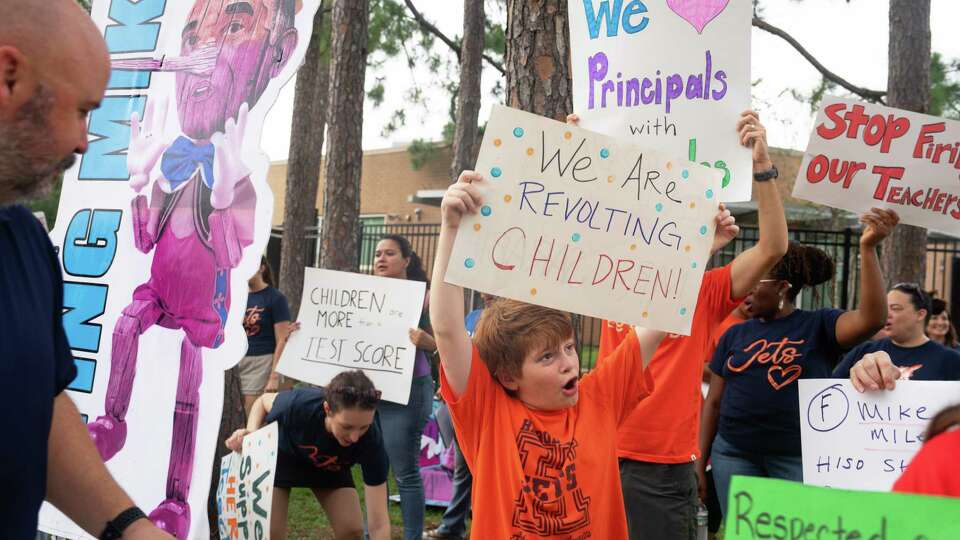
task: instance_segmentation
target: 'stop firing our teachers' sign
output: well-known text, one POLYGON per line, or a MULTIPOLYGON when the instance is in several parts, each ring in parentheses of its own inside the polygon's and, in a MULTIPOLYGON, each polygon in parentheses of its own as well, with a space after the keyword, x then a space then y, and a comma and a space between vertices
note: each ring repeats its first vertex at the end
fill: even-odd
POLYGON ((445 278, 447 282, 492 294, 567 311, 688 335, 704 270, 713 240, 721 172, 686 161, 676 159, 609 137, 504 106, 495 106, 485 131, 476 169, 485 179, 477 184, 484 201, 479 213, 465 217, 459 229, 445 278))
POLYGON ((719 196, 721 201, 742 201, 751 199, 752 165, 750 151, 738 144, 733 128, 741 112, 750 107, 750 49, 752 5, 748 0, 579 0, 570 2, 569 10, 574 112, 581 116, 581 127, 629 140, 648 148, 721 170, 724 176, 719 196))
POLYGON ((873 207, 890 208, 898 213, 903 223, 919 226, 953 235, 960 235, 960 122, 858 101, 829 97, 823 100, 795 183, 794 196, 814 202, 858 213, 864 212, 873 207))

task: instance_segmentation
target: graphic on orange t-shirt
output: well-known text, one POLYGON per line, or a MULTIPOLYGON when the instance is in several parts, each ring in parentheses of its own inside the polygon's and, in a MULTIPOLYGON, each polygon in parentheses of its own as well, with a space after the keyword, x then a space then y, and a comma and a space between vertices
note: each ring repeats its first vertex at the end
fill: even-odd
POLYGON ((540 535, 552 535, 568 533, 590 525, 589 505, 590 497, 584 496, 577 480, 575 463, 577 443, 575 439, 568 443, 563 443, 549 434, 535 429, 531 420, 526 420, 517 434, 516 441, 526 481, 514 501, 513 526, 523 531, 540 535))

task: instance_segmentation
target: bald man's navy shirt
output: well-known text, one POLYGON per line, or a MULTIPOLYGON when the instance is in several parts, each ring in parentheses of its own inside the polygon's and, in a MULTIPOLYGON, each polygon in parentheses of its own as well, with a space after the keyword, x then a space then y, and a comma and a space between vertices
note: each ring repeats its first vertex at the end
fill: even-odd
POLYGON ((0 539, 33 539, 36 533, 38 511, 44 498, 47 479, 47 452, 54 400, 76 376, 76 370, 62 324, 63 284, 59 263, 49 238, 38 220, 23 206, 0 206, 0 419, 0 429, 4 439, 0 446, 0 524, 0 539))

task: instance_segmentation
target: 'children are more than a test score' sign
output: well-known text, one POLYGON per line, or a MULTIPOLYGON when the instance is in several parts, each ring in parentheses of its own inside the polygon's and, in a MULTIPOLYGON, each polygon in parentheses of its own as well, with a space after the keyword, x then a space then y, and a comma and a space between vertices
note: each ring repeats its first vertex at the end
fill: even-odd
POLYGON ((941 381, 899 381, 894 391, 857 392, 846 379, 808 379, 799 381, 799 392, 804 484, 865 490, 888 491, 906 468, 922 445, 929 420, 944 408, 960 401, 960 383, 941 381))
POLYGON ((896 493, 877 493, 808 486, 795 482, 758 477, 734 476, 730 485, 724 532, 724 540, 748 540, 771 539, 794 540, 943 540, 960 538, 960 499, 896 493))
POLYGON ((960 231, 960 122, 851 100, 831 97, 824 99, 795 183, 794 196, 814 202, 858 213, 877 207, 893 209, 899 214, 902 222, 954 235, 960 231))
POLYGON ((477 184, 485 201, 477 214, 466 216, 460 226, 445 278, 447 282, 492 294, 562 310, 688 335, 704 270, 713 240, 721 173, 685 160, 672 158, 620 140, 507 107, 495 106, 485 131, 476 169, 485 179, 477 184))
POLYGON ((299 380, 322 386, 342 371, 358 369, 363 370, 381 392, 384 400, 404 404, 408 402, 416 350, 409 336, 409 329, 418 327, 424 303, 425 282, 380 277, 306 267, 303 292, 298 319, 302 328, 290 336, 277 368, 279 372, 299 380))
POLYGON ((244 437, 242 453, 232 452, 222 458, 216 499, 218 508, 218 527, 221 540, 265 540, 269 538, 272 503, 278 444, 278 424, 274 422, 244 437))
POLYGON ((752 187, 752 165, 750 151, 739 144, 735 126, 740 113, 750 107, 750 51, 752 4, 745 0, 576 0, 569 3, 573 108, 580 117, 582 127, 632 142, 673 157, 681 157, 724 172, 720 201, 749 201, 752 187))

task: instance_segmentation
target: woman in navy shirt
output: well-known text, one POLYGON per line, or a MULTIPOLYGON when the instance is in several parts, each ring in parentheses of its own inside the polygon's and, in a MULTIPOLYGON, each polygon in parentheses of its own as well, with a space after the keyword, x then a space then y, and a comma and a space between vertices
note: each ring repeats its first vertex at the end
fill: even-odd
MULTIPOLYGON (((802 470, 797 379, 805 378, 827 378, 843 350, 869 338, 883 325, 886 315, 883 280, 875 247, 887 236, 899 220, 893 211, 875 209, 860 218, 865 227, 860 240, 861 256, 860 308, 852 311, 825 309, 810 311, 798 309, 794 303, 801 288, 828 282, 834 275, 835 265, 828 255, 819 249, 792 242, 783 258, 746 298, 745 303, 751 319, 728 330, 720 340, 709 366, 711 373, 710 388, 703 409, 700 439, 702 454, 711 457, 715 484, 724 515, 731 475, 760 476, 802 481, 802 470)), ((698 462, 698 476, 703 479, 705 459, 698 462)))
POLYGON ((354 464, 360 464, 364 483, 368 533, 371 540, 389 540, 390 534, 386 486, 388 463, 376 410, 381 394, 362 371, 354 370, 337 374, 325 388, 300 388, 279 393, 266 393, 255 401, 245 429, 236 430, 224 444, 232 450, 240 452, 244 436, 271 422, 278 422, 279 440, 272 506, 270 537, 286 539, 289 498, 292 487, 308 487, 325 511, 336 538, 363 538, 363 519, 351 469, 354 464))

